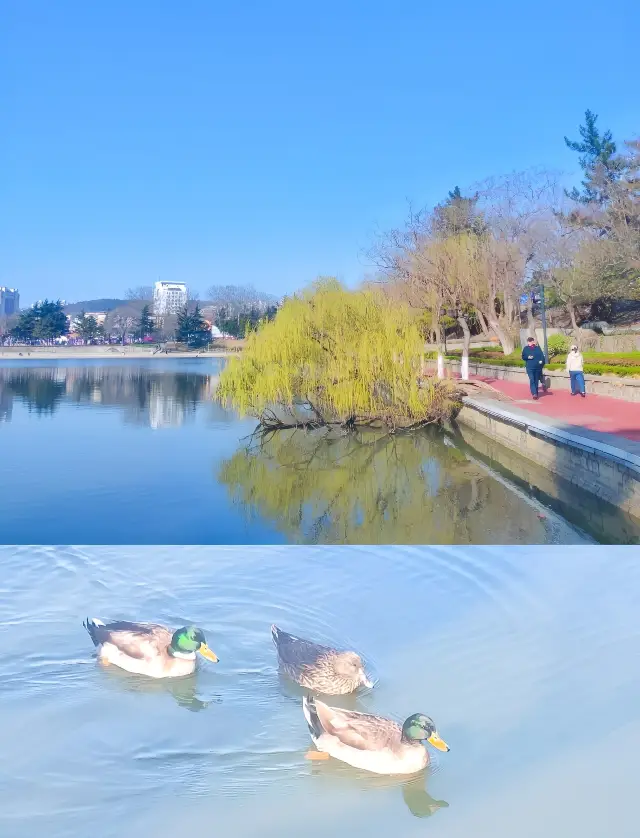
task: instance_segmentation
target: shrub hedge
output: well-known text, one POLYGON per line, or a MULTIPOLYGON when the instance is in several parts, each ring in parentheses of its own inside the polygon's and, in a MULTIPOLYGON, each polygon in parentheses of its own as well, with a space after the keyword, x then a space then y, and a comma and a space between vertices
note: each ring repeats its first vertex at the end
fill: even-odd
MULTIPOLYGON (((602 353, 588 353, 583 353, 585 361, 584 373, 594 375, 616 375, 622 377, 640 377, 640 353, 623 353, 613 356, 602 353)), ((494 351, 482 352, 473 349, 470 355, 470 361, 492 365, 517 368, 522 368, 524 365, 518 351, 506 356, 494 351)), ((546 370, 565 370, 566 356, 560 356, 558 360, 545 365, 546 370)), ((447 358, 454 360, 460 360, 461 352, 455 350, 447 354, 447 358)))

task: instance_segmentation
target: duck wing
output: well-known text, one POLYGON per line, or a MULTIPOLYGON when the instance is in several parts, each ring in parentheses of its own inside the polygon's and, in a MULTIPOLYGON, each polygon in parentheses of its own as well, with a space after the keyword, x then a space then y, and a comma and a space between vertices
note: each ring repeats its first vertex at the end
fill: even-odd
POLYGON ((363 751, 379 751, 388 747, 392 748, 399 743, 401 735, 401 727, 391 720, 378 716, 332 707, 311 697, 306 697, 305 715, 309 714, 308 720, 313 733, 318 735, 318 727, 325 733, 338 739, 345 745, 363 751))
POLYGON ((152 658, 165 652, 171 641, 172 634, 166 627, 155 624, 124 621, 116 621, 105 623, 95 618, 88 618, 83 624, 90 636, 95 646, 107 643, 114 645, 124 654, 130 657, 139 659, 152 658))
POLYGON ((298 637, 283 631, 276 626, 272 625, 271 632, 278 655, 282 663, 295 668, 299 668, 315 664, 322 657, 335 652, 335 650, 298 637))

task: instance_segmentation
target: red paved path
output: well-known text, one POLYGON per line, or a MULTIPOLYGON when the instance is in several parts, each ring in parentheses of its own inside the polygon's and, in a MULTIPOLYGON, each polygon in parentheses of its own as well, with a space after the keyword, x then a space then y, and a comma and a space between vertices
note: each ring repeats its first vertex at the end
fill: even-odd
POLYGON ((619 435, 635 441, 640 441, 640 403, 634 403, 602 396, 588 395, 584 399, 579 396, 571 396, 569 389, 551 389, 545 396, 540 389, 541 395, 537 402, 533 400, 527 384, 472 375, 472 378, 480 379, 514 400, 514 404, 541 416, 546 416, 565 423, 603 432, 619 435))

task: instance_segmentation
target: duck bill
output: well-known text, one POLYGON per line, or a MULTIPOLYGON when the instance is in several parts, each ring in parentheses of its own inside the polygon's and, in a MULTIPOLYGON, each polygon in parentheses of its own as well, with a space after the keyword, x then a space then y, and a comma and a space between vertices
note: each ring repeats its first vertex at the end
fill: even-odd
POLYGON ((198 651, 201 655, 208 660, 214 663, 217 663, 219 659, 216 655, 207 645, 208 644, 202 643, 198 651))
POLYGON ((426 740, 434 747, 439 750, 447 753, 450 749, 444 740, 435 732, 426 740))

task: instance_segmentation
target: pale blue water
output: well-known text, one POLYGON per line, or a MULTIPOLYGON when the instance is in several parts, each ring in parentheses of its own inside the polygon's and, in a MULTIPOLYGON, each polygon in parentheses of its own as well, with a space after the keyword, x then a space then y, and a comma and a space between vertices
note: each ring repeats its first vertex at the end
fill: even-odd
POLYGON ((572 488, 564 507, 557 507, 533 486, 516 485, 513 476, 496 474, 474 457, 454 438, 434 429, 408 437, 322 439, 313 434, 283 433, 249 448, 247 438, 256 425, 215 403, 214 394, 223 359, 59 361, 0 361, 0 543, 150 544, 377 543, 584 543, 592 538, 604 542, 620 541, 617 522, 592 530, 578 513, 594 501, 572 488))
POLYGON ((108 547, 78 548, 1 548, 0 647, 0 835, 4 838, 175 838, 185 836, 233 836, 237 838, 346 838, 353 835, 449 838, 533 838, 559 836, 635 838, 637 834, 637 761, 640 748, 640 562, 635 548, 544 547, 441 548, 287 547, 108 547), (303 759, 310 743, 298 692, 279 679, 268 626, 275 621, 285 629, 361 650, 379 683, 356 701, 361 709, 401 719, 418 710, 432 715, 452 751, 438 755, 434 769, 411 780, 377 777, 336 762, 314 763, 303 759), (167 685, 99 667, 81 622, 86 615, 157 620, 173 625, 197 622, 220 657, 219 665, 203 664, 193 678, 167 685))

